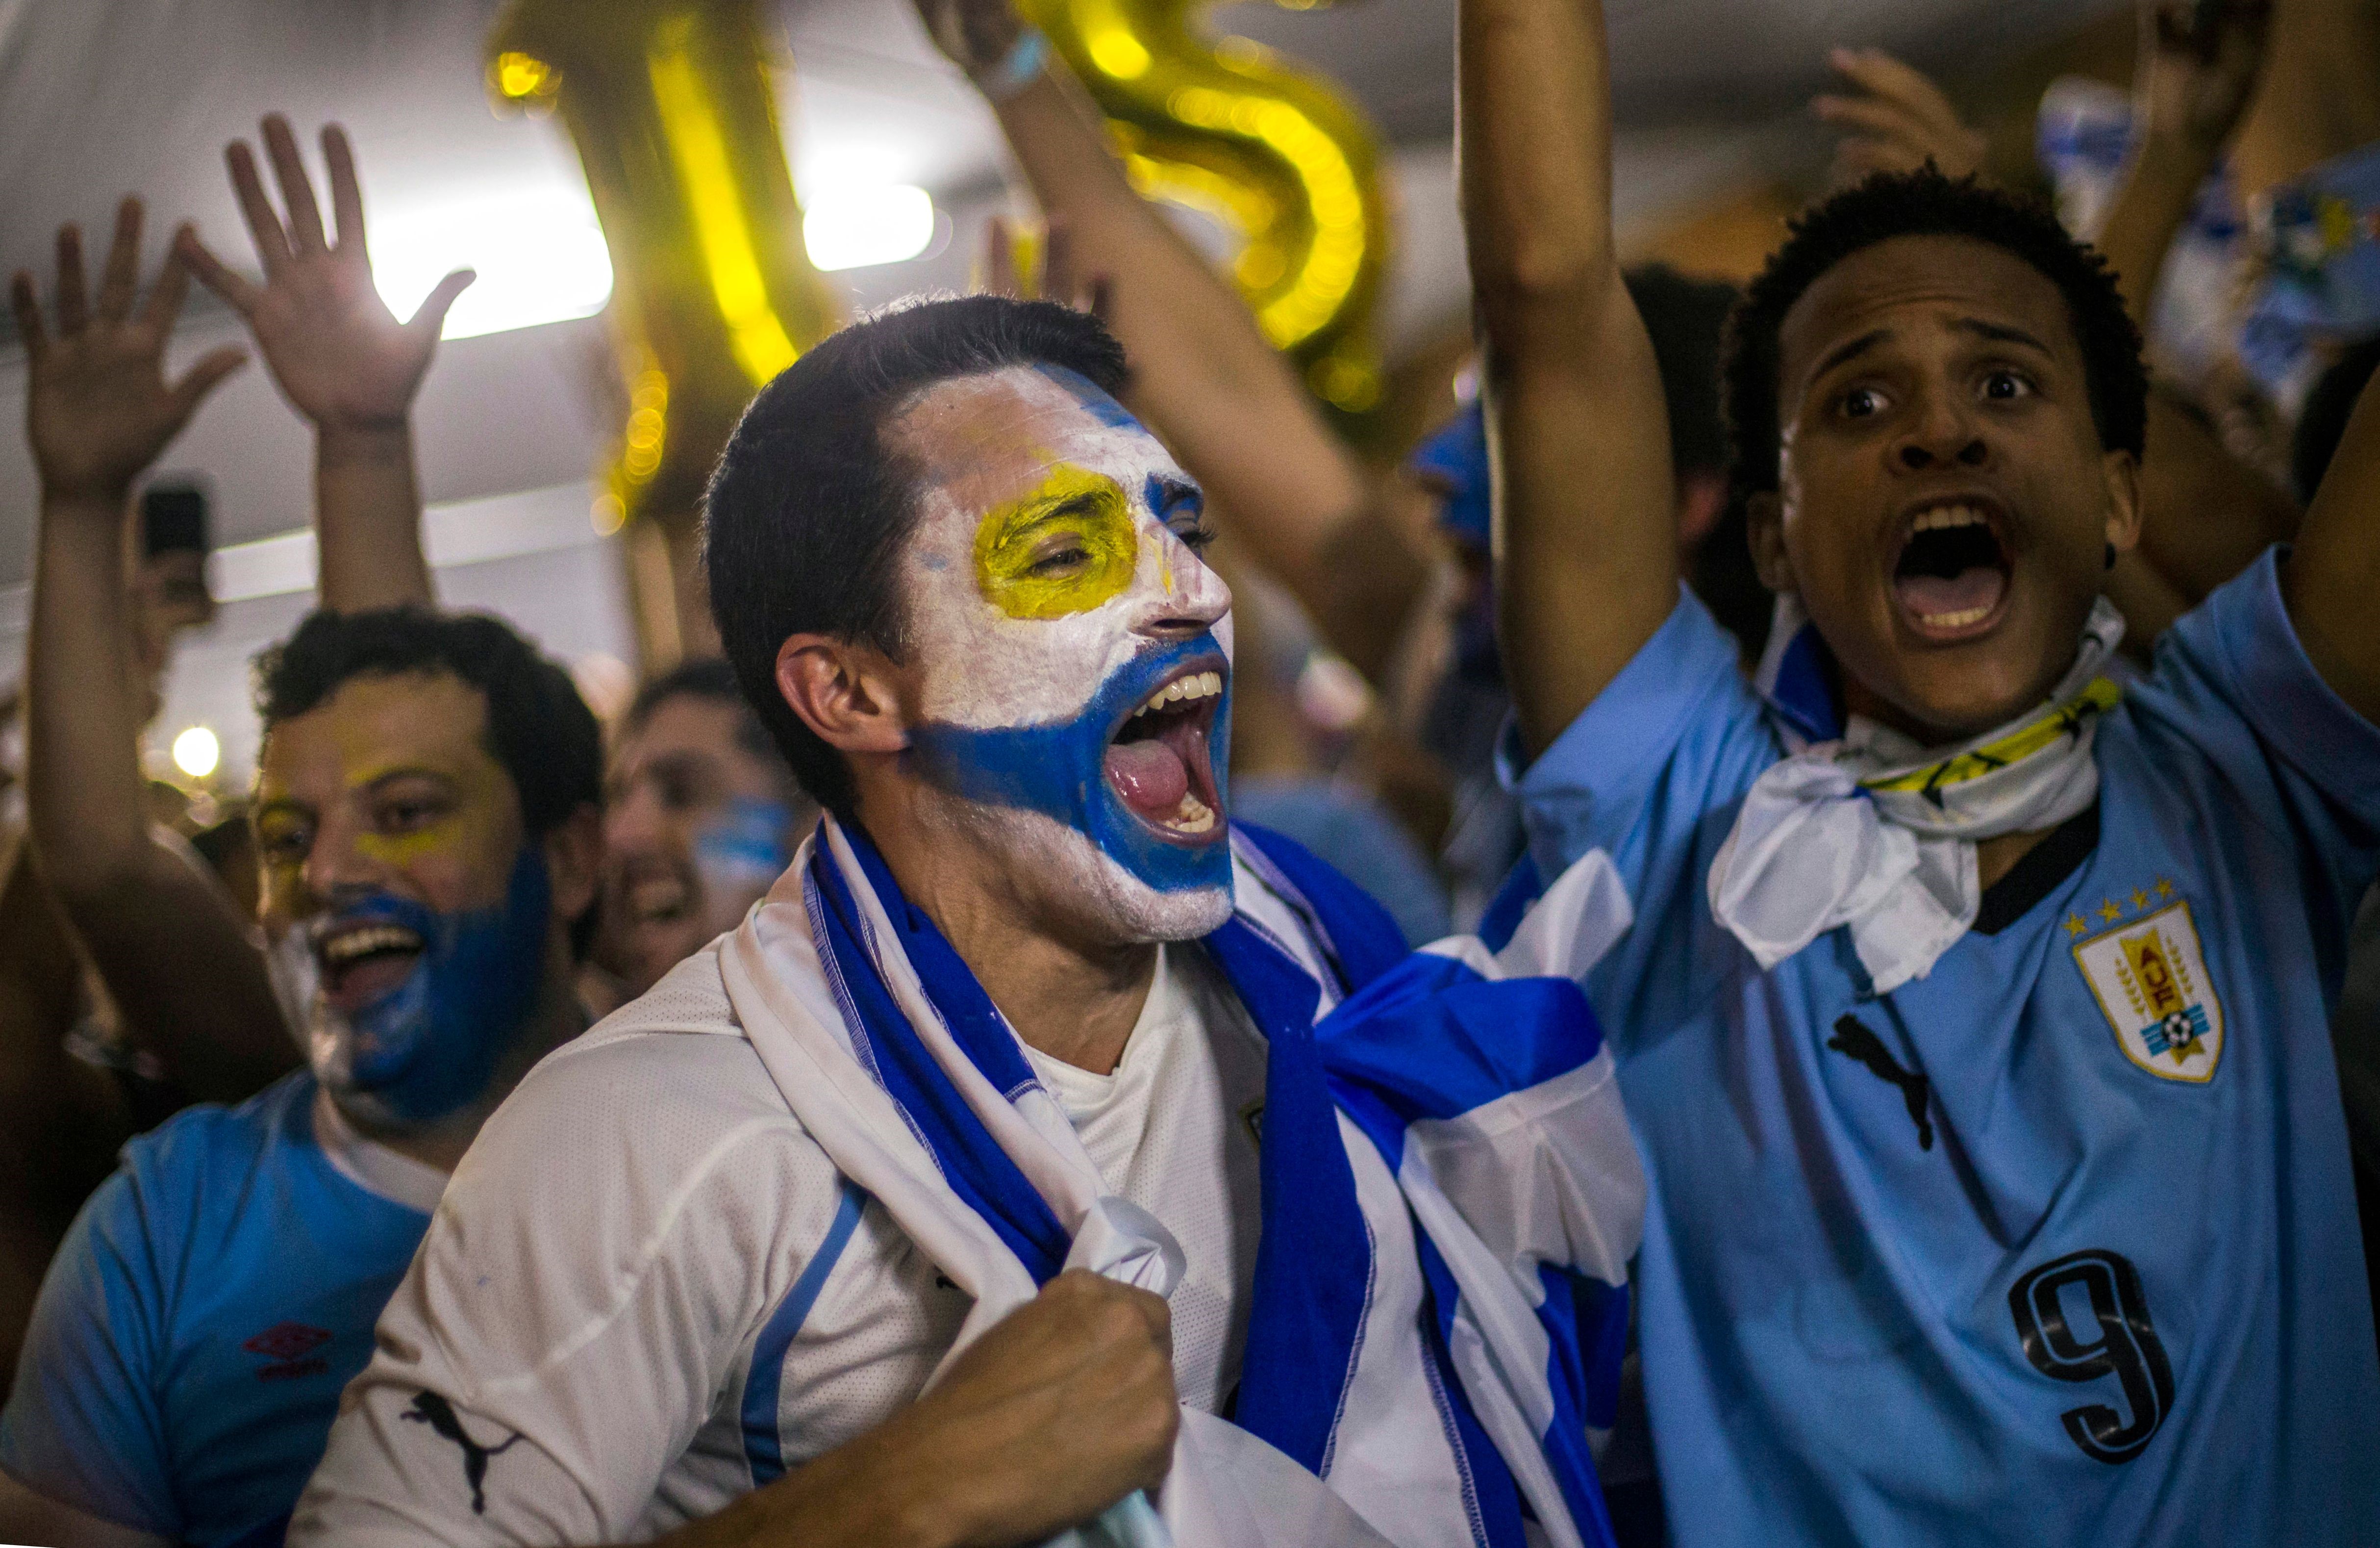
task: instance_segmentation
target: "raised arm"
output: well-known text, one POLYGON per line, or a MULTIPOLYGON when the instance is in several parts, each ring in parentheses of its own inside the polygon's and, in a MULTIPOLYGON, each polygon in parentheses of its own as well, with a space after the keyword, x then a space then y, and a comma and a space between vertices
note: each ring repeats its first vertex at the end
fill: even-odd
POLYGON ((1496 564, 1501 645, 1524 745, 1532 754, 1544 749, 1583 711, 1662 624, 1678 602, 1671 464, 1661 381, 1649 340, 1624 286, 1612 239, 1609 66, 1600 0, 1462 0, 1459 29, 1460 175, 1469 259, 1480 329, 1496 494, 1496 564))
MULTIPOLYGON (((70 1054, 65 1042, 74 1023, 82 970, 24 842, 0 843, 0 1111, 9 1115, 0 1131, 0 1392, 8 1389, 43 1274, 81 1202, 107 1176, 132 1125, 121 1091, 105 1072, 70 1054)), ((35 1541, 12 1533, 5 1502, 0 1502, 0 1541, 35 1541)))
POLYGON ((133 1030, 196 1096, 235 1098, 251 1093, 295 1060, 276 1001, 236 904, 214 879, 153 837, 138 752, 145 691, 134 661, 124 571, 129 490, 212 387, 244 360, 239 348, 214 349, 172 384, 163 376, 163 355, 187 286, 182 266, 171 258, 146 302, 135 307, 142 211, 137 201, 124 202, 97 298, 87 297, 79 231, 70 225, 59 233, 55 334, 43 322, 30 273, 15 275, 11 299, 28 359, 28 431, 42 487, 31 623, 28 650, 28 810, 42 873, 133 1030))
POLYGON ((1296 595, 1334 648, 1378 681, 1429 575, 1431 555, 1378 506, 1387 497, 1326 423, 1288 362, 1265 339, 1245 301, 1127 180, 1111 152, 1096 110, 1055 61, 1008 71, 1025 28, 1008 0, 919 0, 919 9, 935 42, 981 85, 1048 221, 1064 231, 1072 264, 1104 280, 1104 317, 1127 349, 1134 372, 1131 398, 1220 507, 1232 513, 1250 552, 1296 595))
POLYGON ((287 212, 285 225, 266 196, 251 148, 237 140, 225 149, 231 178, 265 277, 260 287, 227 267, 186 228, 176 250, 197 276, 247 320, 273 377, 288 402, 315 427, 319 590, 322 606, 340 613, 435 601, 421 542, 421 506, 410 424, 411 405, 433 356, 446 312, 473 277, 468 270, 448 274, 405 323, 396 322, 373 286, 358 181, 346 132, 334 124, 322 131, 337 232, 329 234, 286 118, 274 114, 262 120, 262 135, 287 212))
POLYGON ((2096 243, 2123 286, 2128 311, 2145 333, 2156 281, 2168 253, 2244 113, 2265 56, 2274 0, 2142 0, 2140 52, 2134 84, 2137 143, 2122 186, 2096 243))
POLYGON ((2374 621, 2374 598, 2380 595, 2380 388, 2367 383, 2320 488, 2315 494, 2280 576, 2284 598, 2309 659, 2332 689, 2365 719, 2380 724, 2380 629, 2374 621))

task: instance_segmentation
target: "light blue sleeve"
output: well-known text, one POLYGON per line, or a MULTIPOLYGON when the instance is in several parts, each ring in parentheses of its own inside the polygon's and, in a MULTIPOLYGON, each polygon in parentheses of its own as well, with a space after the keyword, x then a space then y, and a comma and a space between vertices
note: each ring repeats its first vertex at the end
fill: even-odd
MULTIPOLYGON (((2306 655, 2278 589, 2277 566, 2284 551, 2276 546, 2172 627, 2159 642, 2153 671, 2137 698, 2139 713, 2160 723, 2169 745, 2209 761, 2245 810, 2292 844, 2304 873, 2298 879, 2325 951, 2343 955, 2345 935, 2362 895, 2380 871, 2380 727, 2362 718, 2323 679, 2306 655)), ((2337 983, 2336 963, 2325 961, 2325 982, 2337 983)))
POLYGON ((1542 877, 1553 878, 1591 849, 1609 855, 1633 908, 1635 923, 1590 974, 1585 984, 1616 1044, 1626 1053, 1637 1031, 1671 1024, 1700 1008, 1725 981, 1717 969, 1723 956, 1740 949, 1713 919, 1706 898, 1706 875, 1752 782, 1782 756, 1782 748, 1739 664, 1737 644, 1684 588, 1670 618, 1545 752, 1511 782, 1523 805, 1533 858, 1542 877))
POLYGON ((180 1519, 171 1491, 163 1416, 157 1393, 166 1340, 141 1188, 132 1168, 116 1171, 85 1203, 44 1275, 8 1400, 0 1416, 0 1467, 36 1493, 105 1520, 172 1539, 180 1535, 180 1519))

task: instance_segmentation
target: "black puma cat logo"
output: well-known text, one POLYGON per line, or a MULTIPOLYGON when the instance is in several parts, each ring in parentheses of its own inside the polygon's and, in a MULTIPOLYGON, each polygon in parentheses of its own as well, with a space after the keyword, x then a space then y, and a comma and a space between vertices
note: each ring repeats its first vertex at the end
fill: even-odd
POLYGON ((455 1443, 462 1451, 465 1475, 471 1491, 473 1513, 485 1514, 483 1484, 490 1459, 508 1449, 522 1437, 516 1432, 494 1447, 482 1447, 468 1435, 451 1404, 441 1395, 422 1390, 417 1393, 411 1408, 401 1414, 402 1420, 426 1423, 439 1435, 455 1443))
POLYGON ((1845 1054, 1901 1091, 1908 1112, 1916 1127, 1921 1150, 1930 1151, 1935 1136, 1928 1111, 1929 1083, 1924 1073, 1904 1069, 1895 1061, 1878 1035, 1856 1018, 1846 1013, 1835 1024, 1835 1034, 1824 1046, 1845 1054))

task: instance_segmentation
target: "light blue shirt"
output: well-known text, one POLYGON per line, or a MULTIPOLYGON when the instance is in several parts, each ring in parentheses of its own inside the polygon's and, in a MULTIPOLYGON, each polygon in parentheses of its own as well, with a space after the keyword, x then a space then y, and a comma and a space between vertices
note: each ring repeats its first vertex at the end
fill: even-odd
MULTIPOLYGON (((1876 1000, 1840 929, 1765 973, 1710 912, 1706 876, 1750 785, 1784 752, 1726 637, 1692 596, 1519 782, 1538 868, 1548 876, 1594 846, 1611 853, 1636 905, 1636 924, 1586 981, 1611 1042, 1651 1187, 1637 1285, 1644 1371, 1669 1522, 1680 1548, 1777 1543, 2338 1543, 2380 1540, 2380 1376, 2328 1024, 2354 903, 2380 867, 2380 736, 2315 675, 2283 609, 2270 554, 2177 625, 2098 731, 2097 844, 1995 932, 1971 932, 1922 979, 1876 1000)), ((2056 875, 2056 838, 2012 872, 2011 885, 2056 875)), ((2070 859, 2089 836, 2089 813, 2063 836, 2070 859)))
POLYGON ((370 1359, 373 1325, 427 1229, 436 1174, 349 1136, 318 1137, 314 1078, 300 1071, 237 1108, 192 1108, 126 1147, 122 1166, 86 1203, 44 1277, 10 1398, 0 1415, 0 1467, 42 1495, 110 1521, 202 1548, 278 1545, 298 1495, 322 1456, 342 1389, 370 1359))

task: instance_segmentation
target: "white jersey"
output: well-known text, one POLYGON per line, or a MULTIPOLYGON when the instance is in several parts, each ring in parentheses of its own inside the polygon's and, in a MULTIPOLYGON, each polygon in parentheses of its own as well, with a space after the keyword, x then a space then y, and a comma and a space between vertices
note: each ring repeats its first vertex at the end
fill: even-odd
MULTIPOLYGON (((410 1274, 381 1319, 375 1359, 347 1392, 325 1457, 289 1527, 292 1544, 597 1543, 643 1540, 695 1518, 879 1426, 914 1399, 953 1341, 971 1304, 833 1165, 792 1114, 733 1015, 714 945, 537 1068, 490 1121, 455 1175, 410 1274)), ((1258 1228, 1255 1140, 1264 1079, 1264 1042, 1202 947, 1172 946, 1117 1070, 1105 1078, 1035 1060, 1110 1184, 1160 1219, 1184 1249, 1186 1269, 1172 1297, 1176 1370, 1183 1401, 1213 1411, 1234 1388, 1258 1228)), ((1421 1335, 1424 1290, 1406 1202, 1377 1151, 1342 1117, 1361 1204, 1378 1247, 1371 1326, 1402 1333, 1363 1342, 1329 1475, 1331 1489, 1394 1542, 1417 1548, 1479 1542, 1465 1480, 1421 1335)))

